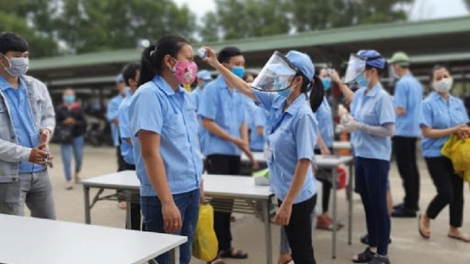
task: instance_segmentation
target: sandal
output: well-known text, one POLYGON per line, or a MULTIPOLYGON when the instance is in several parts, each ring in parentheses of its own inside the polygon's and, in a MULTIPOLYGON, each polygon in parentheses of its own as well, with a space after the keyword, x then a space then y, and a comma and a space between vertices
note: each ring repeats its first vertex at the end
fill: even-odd
POLYGON ((464 234, 454 235, 448 234, 448 237, 452 239, 458 240, 466 243, 470 243, 470 238, 469 236, 464 234))
POLYGON ((212 261, 207 262, 207 264, 227 264, 225 261, 219 258, 217 259, 216 259, 212 261))
POLYGON ((384 257, 376 255, 375 255, 369 263, 370 264, 390 264, 390 261, 388 257, 384 257))
POLYGON ((222 251, 219 253, 219 257, 222 258, 240 259, 244 259, 248 258, 248 253, 244 252, 241 250, 236 250, 232 248, 226 251, 222 251))
POLYGON ((418 218, 418 226, 419 234, 420 234, 422 238, 426 239, 430 239, 430 235, 426 235, 426 234, 423 230, 424 228, 422 224, 422 214, 420 214, 418 218))
POLYGON ((356 257, 358 258, 354 259, 353 257, 352 261, 355 263, 368 263, 372 260, 375 255, 376 254, 372 252, 368 246, 365 251, 355 256, 356 257))

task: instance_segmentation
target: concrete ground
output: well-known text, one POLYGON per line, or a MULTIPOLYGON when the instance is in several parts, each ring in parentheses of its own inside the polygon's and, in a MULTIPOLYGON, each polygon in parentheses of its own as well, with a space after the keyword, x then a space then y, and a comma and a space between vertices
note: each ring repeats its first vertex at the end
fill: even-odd
MULTIPOLYGON (((392 219, 392 243, 389 250, 390 259, 393 263, 410 264, 470 263, 470 244, 468 244, 447 238, 447 234, 449 218, 448 208, 446 208, 432 224, 432 238, 428 241, 423 240, 419 235, 417 229, 417 219, 392 219)), ((360 236, 365 233, 365 218, 359 196, 354 195, 353 242, 351 246, 347 245, 347 229, 339 230, 337 248, 338 256, 336 260, 331 260, 331 232, 314 230, 314 246, 317 263, 321 264, 332 263, 351 263, 350 258, 356 253, 363 251, 365 247, 359 241, 360 236)), ((50 170, 54 192, 58 219, 65 221, 84 223, 83 194, 82 186, 78 185, 71 191, 65 189, 65 183, 60 153, 58 146, 51 146, 51 151, 55 155, 54 168, 50 170)), ((265 263, 264 229, 262 223, 252 216, 242 215, 236 215, 237 221, 232 224, 233 242, 234 247, 246 250, 251 257, 246 260, 228 260, 228 263, 240 263, 254 264, 265 263)), ((81 174, 83 178, 91 178, 116 171, 116 165, 115 150, 111 148, 98 148, 86 147, 83 168, 81 174)), ((96 225, 110 226, 120 228, 124 228, 125 211, 118 208, 116 202, 106 201, 97 203, 92 212, 92 223, 96 225)), ((421 197, 420 208, 425 209, 435 193, 435 188, 427 172, 424 161, 420 157, 419 164, 421 175, 421 197)), ((390 179, 395 202, 399 202, 403 196, 401 181, 396 169, 396 165, 392 164, 390 179)), ((345 192, 338 192, 338 215, 342 222, 346 224, 347 216, 345 192)), ((273 264, 277 263, 277 252, 279 245, 279 230, 278 226, 273 226, 273 264)), ((465 212, 463 230, 470 233, 470 210, 465 205, 465 212)), ((465 194, 467 201, 470 197, 469 186, 465 185, 465 194)), ((202 261, 195 260, 191 263, 202 264, 202 261)))

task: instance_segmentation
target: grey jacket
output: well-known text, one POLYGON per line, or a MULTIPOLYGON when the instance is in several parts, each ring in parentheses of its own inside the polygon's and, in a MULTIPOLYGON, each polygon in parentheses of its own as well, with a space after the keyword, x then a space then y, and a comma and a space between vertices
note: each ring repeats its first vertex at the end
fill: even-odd
MULTIPOLYGON (((1 89, 0 92, 0 184, 18 181, 19 167, 19 162, 28 161, 30 153, 32 149, 18 145, 15 130, 11 118, 9 106, 1 89)), ((21 76, 20 78, 24 83, 27 91, 27 95, 32 117, 33 117, 35 129, 38 131, 38 138, 42 129, 48 129, 53 132, 55 125, 55 115, 54 110, 50 96, 46 86, 41 81, 29 76, 21 76)))

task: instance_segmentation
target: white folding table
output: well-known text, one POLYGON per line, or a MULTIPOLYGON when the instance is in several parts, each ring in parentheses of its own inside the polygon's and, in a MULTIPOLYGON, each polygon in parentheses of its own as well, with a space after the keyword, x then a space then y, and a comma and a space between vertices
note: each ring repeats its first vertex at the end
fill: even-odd
POLYGON ((167 252, 171 253, 173 264, 179 264, 179 246, 187 241, 186 237, 181 236, 144 232, 98 226, 86 225, 82 224, 0 214, 0 263, 13 264, 98 264, 106 263, 121 264, 142 264, 152 260, 159 255, 167 252))
MULTIPOLYGON (((271 231, 269 212, 272 194, 270 192, 268 186, 255 186, 253 177, 239 176, 215 175, 204 175, 204 189, 205 195, 208 200, 214 199, 224 199, 233 201, 228 209, 223 203, 213 204, 214 209, 218 211, 236 212, 246 214, 253 214, 264 222, 267 264, 272 264, 271 231)), ((96 202, 102 200, 116 200, 116 194, 108 195, 102 195, 105 189, 112 190, 119 190, 131 192, 139 192, 140 184, 134 171, 124 171, 81 181, 84 188, 85 210, 85 223, 91 224, 91 209, 96 202), (98 192, 90 203, 90 188, 99 188, 98 192)), ((127 207, 127 219, 130 219, 130 203, 140 201, 132 201, 130 195, 126 195, 127 207)))
POLYGON ((351 144, 350 142, 342 141, 337 141, 333 142, 333 149, 336 150, 351 150, 352 146, 351 148, 351 144))

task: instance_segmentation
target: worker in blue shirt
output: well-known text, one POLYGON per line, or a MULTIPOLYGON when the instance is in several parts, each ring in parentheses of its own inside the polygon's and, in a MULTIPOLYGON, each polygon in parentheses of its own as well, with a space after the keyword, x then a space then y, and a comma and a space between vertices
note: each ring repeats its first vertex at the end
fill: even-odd
POLYGON ((423 238, 428 239, 431 237, 430 225, 432 220, 436 219, 440 212, 448 205, 450 215, 449 224, 448 237, 456 239, 465 242, 470 242, 470 236, 460 231, 463 220, 464 200, 463 187, 463 179, 455 173, 451 160, 441 154, 442 148, 452 134, 456 134, 462 139, 468 139, 470 136, 469 118, 464 105, 462 101, 449 93, 453 84, 453 80, 447 68, 438 65, 433 68, 431 85, 434 89, 422 103, 420 114, 420 122, 423 138, 421 147, 429 173, 437 190, 437 194, 432 200, 427 208, 425 214, 420 215, 420 219, 419 232, 423 238))
POLYGON ((386 68, 386 61, 376 50, 362 50, 349 62, 346 76, 350 72, 358 72, 355 80, 361 88, 355 93, 352 102, 350 115, 343 107, 338 112, 341 117, 341 122, 347 131, 352 132, 352 145, 354 146, 356 190, 361 196, 365 211, 369 239, 369 247, 363 252, 353 257, 353 262, 360 263, 386 264, 390 263, 388 256, 388 247, 390 236, 391 222, 387 207, 387 195, 388 175, 390 167, 391 149, 391 138, 394 134, 395 126, 395 113, 392 98, 383 88, 380 82, 380 76, 386 68))
POLYGON ((251 151, 256 152, 263 152, 266 140, 265 135, 265 128, 267 120, 268 115, 268 111, 261 107, 253 104, 253 110, 250 116, 252 118, 251 122, 250 139, 250 147, 251 151))
MULTIPOLYGON (((118 120, 119 134, 121 138, 121 143, 120 147, 122 156, 125 162, 125 169, 135 171, 135 163, 130 131, 129 126, 129 107, 133 99, 133 95, 136 91, 138 87, 138 83, 140 75, 140 64, 136 63, 130 63, 124 67, 122 74, 125 84, 130 88, 125 92, 127 93, 120 106, 118 112, 118 120)), ((140 203, 131 203, 130 214, 131 212, 130 223, 131 230, 141 230, 141 218, 140 203)))
MULTIPOLYGON (((215 80, 206 85, 202 94, 199 110, 199 114, 202 119, 202 124, 206 131, 204 142, 202 149, 206 159, 206 166, 208 174, 231 175, 239 175, 241 166, 241 151, 248 155, 253 163, 253 157, 248 145, 248 131, 245 116, 245 102, 242 94, 233 88, 233 84, 225 80, 224 76, 219 75, 215 80)), ((226 258, 232 258, 243 259, 248 257, 247 253, 240 250, 233 249, 231 244, 232 238, 230 227, 230 221, 231 213, 215 211, 214 214, 214 229, 217 236, 220 255, 226 258)), ((245 60, 241 51, 235 47, 226 47, 219 52, 218 56, 221 63, 241 79, 244 75, 244 70, 245 60)), ((229 203, 227 200, 221 200, 225 203, 229 203)), ((213 202, 219 202, 219 199, 213 202)))
MULTIPOLYGON (((143 50, 139 86, 129 107, 129 123, 136 167, 136 171, 140 184, 141 205, 145 230, 152 232, 176 234, 187 237, 187 242, 180 246, 180 264, 189 264, 191 260, 191 249, 199 213, 199 203, 204 200, 201 175, 203 168, 202 156, 200 149, 197 132, 199 126, 194 105, 189 92, 184 89, 181 85, 189 85, 195 81, 197 73, 197 66, 194 61, 193 50, 188 40, 178 35, 165 35, 154 44, 143 50)), ((156 257, 156 261, 160 264, 170 264, 169 252, 156 257)))
POLYGON ((420 179, 416 155, 416 147, 417 141, 421 134, 419 126, 419 115, 421 103, 423 96, 423 89, 421 84, 412 74, 410 70, 410 61, 408 56, 402 52, 398 52, 393 55, 389 62, 393 70, 394 75, 400 80, 395 84, 394 99, 396 118, 396 129, 394 137, 392 138, 393 144, 393 148, 399 172, 402 179, 405 195, 403 203, 396 205, 392 213, 392 217, 416 217, 416 213, 419 209, 420 179))
POLYGON ((196 88, 192 91, 191 95, 193 98, 196 107, 196 111, 198 111, 199 107, 199 103, 201 99, 201 95, 204 88, 212 79, 210 72, 206 70, 202 70, 198 72, 197 77, 197 84, 196 88))
POLYGON ((3 32, 0 36, 0 165, 0 214, 6 214, 23 216, 25 204, 30 211, 32 217, 51 219, 56 218, 52 188, 47 169, 50 157, 47 148, 50 138, 55 126, 55 117, 54 110, 47 87, 37 79, 26 75, 29 67, 29 46, 25 39, 15 33, 3 32))
POLYGON ((312 244, 311 229, 311 215, 316 202, 316 187, 311 164, 314 154, 313 149, 316 143, 318 126, 312 110, 316 111, 320 105, 324 92, 321 81, 318 76, 314 76, 314 67, 308 55, 295 51, 290 51, 286 56, 276 51, 251 85, 239 78, 218 61, 214 51, 210 47, 205 47, 209 56, 205 60, 221 73, 221 75, 239 91, 258 103, 270 113, 266 128, 268 136, 265 152, 270 173, 270 185, 271 189, 278 199, 280 207, 274 219, 275 223, 284 226, 292 252, 292 256, 295 263, 304 264, 316 263, 312 244), (307 93, 312 90, 310 97, 311 107, 307 103, 307 93))
POLYGON ((117 155, 118 171, 125 170, 125 163, 122 157, 120 147, 119 131, 118 122, 119 124, 118 115, 118 111, 121 104, 126 95, 126 88, 123 76, 120 73, 116 78, 116 89, 118 94, 111 99, 108 104, 107 109, 107 120, 111 125, 112 133, 112 137, 113 143, 116 148, 117 152, 116 151, 117 155))

